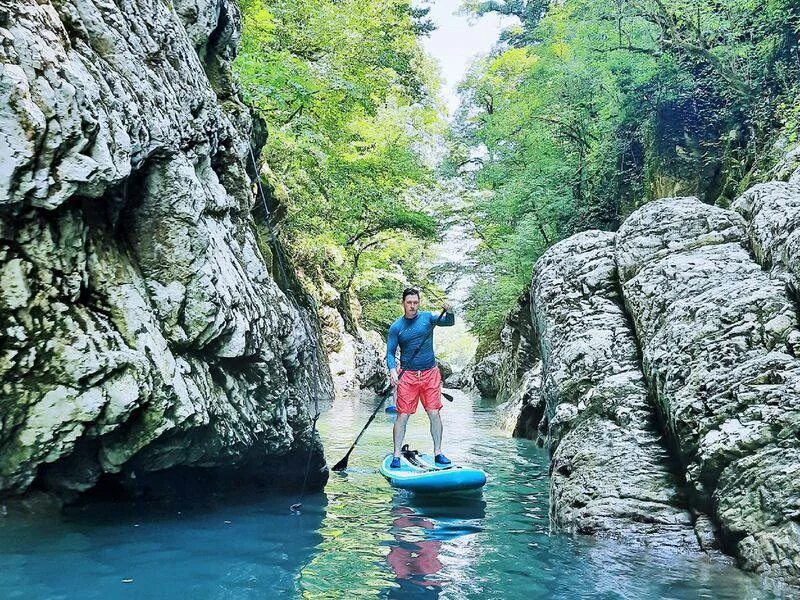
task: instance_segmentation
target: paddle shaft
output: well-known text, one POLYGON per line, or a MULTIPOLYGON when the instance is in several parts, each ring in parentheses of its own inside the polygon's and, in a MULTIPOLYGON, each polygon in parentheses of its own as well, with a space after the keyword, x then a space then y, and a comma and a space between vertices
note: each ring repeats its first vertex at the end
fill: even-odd
MULTIPOLYGON (((340 471, 345 469, 350 455, 368 427, 374 419, 377 413, 387 398, 383 397, 360 432, 344 457, 332 467, 332 471, 340 471)), ((414 359, 428 339, 432 335, 436 325, 440 322, 446 311, 444 308, 439 315, 434 326, 419 345, 409 360, 410 363, 414 359)), ((398 376, 398 382, 405 372, 405 370, 401 370, 398 376)))

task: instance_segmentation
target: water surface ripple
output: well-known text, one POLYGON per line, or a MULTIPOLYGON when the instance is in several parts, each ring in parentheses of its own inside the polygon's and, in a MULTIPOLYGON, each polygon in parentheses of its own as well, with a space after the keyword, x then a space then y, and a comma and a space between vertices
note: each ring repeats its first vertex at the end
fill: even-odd
MULTIPOLYGON (((455 391, 456 401, 444 408, 446 450, 452 459, 485 469, 491 479, 482 495, 458 498, 426 498, 392 490, 376 470, 390 443, 392 417, 381 413, 362 439, 345 474, 333 474, 324 493, 306 496, 300 516, 291 514, 288 508, 297 498, 281 495, 213 496, 189 503, 96 505, 68 511, 60 520, 23 521, 0 517, 0 598, 187 598, 200 599, 287 598, 481 598, 629 599, 773 598, 756 579, 732 567, 701 556, 589 538, 577 538, 549 531, 547 455, 528 441, 508 438, 494 428, 494 408, 478 399, 455 391)), ((342 456, 372 410, 372 400, 340 400, 319 422, 330 464, 342 456)), ((420 412, 410 422, 408 441, 419 450, 431 451, 426 416, 420 412)))

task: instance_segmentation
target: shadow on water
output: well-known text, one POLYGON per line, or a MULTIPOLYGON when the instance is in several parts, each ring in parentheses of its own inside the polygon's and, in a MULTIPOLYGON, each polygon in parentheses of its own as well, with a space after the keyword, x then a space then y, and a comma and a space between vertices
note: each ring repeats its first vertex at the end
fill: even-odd
POLYGON ((0 598, 103 598, 233 598, 294 597, 299 568, 307 563, 321 540, 319 529, 327 506, 327 497, 321 493, 305 497, 302 515, 291 514, 288 508, 296 499, 295 495, 244 495, 233 492, 229 494, 210 494, 185 502, 95 503, 67 510, 61 518, 43 521, 0 520, 0 598))

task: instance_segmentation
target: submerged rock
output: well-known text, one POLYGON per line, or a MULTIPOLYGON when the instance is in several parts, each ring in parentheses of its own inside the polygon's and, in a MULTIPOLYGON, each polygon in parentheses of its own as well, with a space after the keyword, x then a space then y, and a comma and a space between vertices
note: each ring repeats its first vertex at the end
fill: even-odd
MULTIPOLYGON (((228 68, 239 32, 239 12, 234 2, 215 0, 184 11, 180 3, 102 4, 53 4, 22 0, 11 4, 0 46, 1 129, 0 232, 0 495, 22 493, 33 484, 69 496, 92 488, 101 476, 130 480, 129 475, 182 467, 235 469, 262 465, 265 475, 313 449, 315 467, 324 465, 319 440, 311 438, 310 405, 331 400, 332 388, 327 365, 321 358, 314 307, 295 290, 277 283, 265 262, 251 215, 254 199, 245 167, 250 151, 250 114, 235 96, 228 68)), ((327 476, 316 468, 311 481, 317 486, 327 476)))

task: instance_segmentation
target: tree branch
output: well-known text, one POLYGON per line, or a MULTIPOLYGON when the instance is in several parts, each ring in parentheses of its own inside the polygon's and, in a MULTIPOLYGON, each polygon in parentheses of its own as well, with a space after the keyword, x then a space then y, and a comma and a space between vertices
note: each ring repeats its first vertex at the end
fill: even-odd
POLYGON ((630 45, 619 45, 615 47, 607 48, 591 47, 590 50, 597 52, 612 52, 622 50, 628 51, 630 52, 648 55, 656 57, 661 56, 663 53, 655 49, 649 49, 635 46, 628 44, 630 45))
POLYGON ((698 23, 698 43, 694 43, 686 39, 675 17, 667 8, 662 0, 653 0, 658 10, 656 14, 650 13, 644 9, 646 19, 660 27, 664 36, 662 42, 665 46, 680 49, 689 55, 709 63, 727 83, 731 85, 734 91, 745 97, 753 96, 753 91, 746 81, 737 76, 722 60, 707 48, 700 37, 698 23))

